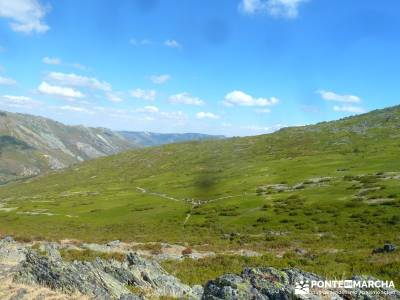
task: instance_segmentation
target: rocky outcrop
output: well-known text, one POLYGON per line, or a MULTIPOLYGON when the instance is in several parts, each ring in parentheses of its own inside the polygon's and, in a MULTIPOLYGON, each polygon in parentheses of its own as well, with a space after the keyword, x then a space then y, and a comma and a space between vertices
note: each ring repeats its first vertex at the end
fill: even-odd
MULTIPOLYGON (((246 299, 269 300, 300 300, 304 299, 315 300, 329 299, 332 300, 367 300, 384 299, 391 300, 400 299, 400 292, 390 288, 383 288, 375 290, 357 288, 349 290, 347 289, 321 288, 310 289, 308 293, 303 291, 304 284, 313 281, 324 281, 325 279, 314 274, 305 272, 294 268, 290 269, 279 270, 272 268, 245 268, 243 272, 239 275, 233 274, 226 274, 214 280, 208 282, 204 289, 203 300, 237 300, 246 299), (301 290, 296 293, 296 289, 301 290)), ((357 281, 377 280, 370 277, 367 278, 358 276, 351 279, 357 281)))
MULTIPOLYGON (((208 282, 204 287, 200 286, 190 287, 165 271, 156 261, 144 258, 135 253, 128 253, 121 262, 113 259, 107 260, 97 258, 93 261, 64 261, 58 249, 63 249, 59 243, 43 243, 33 249, 31 244, 24 244, 14 241, 10 236, 0 241, 0 299, 32 299, 33 295, 53 295, 50 299, 106 299, 133 300, 156 299, 164 297, 175 299, 210 300, 245 300, 249 299, 262 300, 369 300, 391 300, 400 299, 400 292, 390 287, 381 288, 373 290, 360 287, 351 289, 322 287, 318 288, 310 286, 306 293, 298 293, 299 289, 304 292, 304 284, 316 281, 326 281, 323 277, 293 268, 280 270, 268 267, 256 268, 245 268, 241 274, 226 274, 208 282)), ((376 281, 376 278, 357 276, 351 279, 360 282, 376 281)), ((119 241, 107 243, 108 247, 119 245, 119 241)))
POLYGON ((202 290, 198 288, 193 289, 189 286, 182 283, 176 278, 170 275, 166 272, 155 262, 144 259, 133 253, 129 254, 123 262, 112 260, 106 261, 98 258, 93 262, 80 261, 68 262, 64 262, 59 255, 56 254, 56 248, 50 247, 51 253, 49 256, 41 256, 32 251, 28 250, 26 256, 26 260, 21 263, 18 271, 14 277, 15 281, 25 284, 36 284, 48 287, 54 290, 58 290, 69 294, 78 292, 96 299, 145 299, 146 295, 150 295, 153 297, 165 296, 177 298, 194 299, 200 299, 202 290), (136 294, 131 292, 132 289, 136 291, 136 294))
POLYGON ((18 243, 16 243, 12 237, 5 237, 4 239, 0 240, 0 264, 7 265, 15 265, 19 263, 25 259, 25 247, 18 243))

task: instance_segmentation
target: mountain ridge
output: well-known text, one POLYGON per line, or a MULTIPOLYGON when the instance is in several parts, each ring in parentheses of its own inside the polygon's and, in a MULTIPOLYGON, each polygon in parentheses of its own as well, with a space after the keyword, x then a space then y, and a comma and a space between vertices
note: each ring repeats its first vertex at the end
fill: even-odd
POLYGON ((134 148, 149 146, 191 139, 211 139, 213 136, 199 134, 187 135, 172 134, 174 135, 151 133, 151 138, 139 140, 140 132, 130 134, 126 130, 124 134, 102 127, 89 127, 81 125, 66 125, 58 121, 36 115, 0 111, 0 148, 1 152, 0 161, 0 183, 37 175, 50 170, 61 169, 80 162, 91 159, 118 153, 134 148), (135 135, 136 139, 128 138, 128 136, 135 135))

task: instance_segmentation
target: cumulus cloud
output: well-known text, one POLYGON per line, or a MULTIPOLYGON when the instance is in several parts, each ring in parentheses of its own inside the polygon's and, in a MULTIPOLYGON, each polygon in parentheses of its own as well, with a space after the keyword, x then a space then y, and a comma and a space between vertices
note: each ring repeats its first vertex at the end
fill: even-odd
POLYGON ((151 101, 155 100, 157 94, 155 90, 146 90, 138 88, 130 92, 131 96, 135 98, 140 99, 151 101))
POLYGON ((142 113, 157 113, 159 112, 159 108, 155 106, 145 106, 145 107, 137 109, 136 111, 142 113))
POLYGON ((171 39, 173 40, 166 40, 164 43, 165 46, 172 48, 181 48, 181 44, 175 40, 171 39))
POLYGON ((224 99, 223 104, 227 106, 232 106, 236 105, 241 106, 255 106, 262 107, 274 105, 278 103, 279 101, 278 99, 273 97, 269 99, 265 98, 256 98, 241 91, 237 90, 236 90, 227 94, 224 99))
POLYGON ((47 75, 47 79, 58 83, 62 85, 90 88, 105 91, 111 91, 111 86, 108 82, 102 81, 97 80, 99 79, 73 74, 75 73, 69 73, 69 74, 57 72, 52 72, 47 75))
POLYGON ((205 102, 201 99, 197 97, 192 96, 188 93, 184 92, 179 94, 171 95, 169 98, 170 103, 177 104, 195 105, 198 106, 203 105, 205 102))
POLYGON ((0 76, 0 85, 14 85, 16 84, 16 80, 13 80, 15 79, 0 76))
POLYGON ((160 75, 154 75, 150 76, 150 80, 155 84, 163 84, 170 80, 171 78, 171 76, 167 74, 164 74, 160 75))
POLYGON ((45 64, 56 65, 60 65, 61 63, 61 59, 54 57, 53 58, 49 57, 44 57, 42 60, 43 63, 45 64))
POLYGON ((197 118, 200 119, 219 119, 219 116, 213 113, 209 112, 198 112, 196 115, 197 118))
POLYGON ((322 90, 317 91, 317 92, 321 97, 323 99, 329 101, 341 102, 346 103, 359 103, 361 102, 361 98, 357 96, 351 95, 341 95, 334 92, 322 90))
POLYGON ((40 104, 41 104, 41 102, 33 100, 29 97, 23 96, 3 95, 1 96, 0 97, 0 103, 3 105, 11 107, 27 108, 31 108, 40 104))
POLYGON ((300 4, 307 2, 309 0, 242 0, 239 5, 239 10, 246 14, 261 14, 266 13, 270 15, 275 17, 296 18, 299 13, 299 8, 300 4))
POLYGON ((17 32, 29 33, 34 32, 39 33, 43 33, 49 30, 50 28, 43 20, 45 16, 49 9, 41 4, 38 0, 0 0, 0 17, 10 20, 11 29, 17 32))
POLYGON ((333 108, 334 111, 339 112, 355 113, 356 114, 363 113, 367 112, 361 107, 349 105, 335 105, 333 108))
POLYGON ((43 94, 44 94, 66 98, 83 98, 84 96, 81 92, 74 89, 73 88, 65 87, 51 85, 44 81, 39 86, 37 90, 43 94))

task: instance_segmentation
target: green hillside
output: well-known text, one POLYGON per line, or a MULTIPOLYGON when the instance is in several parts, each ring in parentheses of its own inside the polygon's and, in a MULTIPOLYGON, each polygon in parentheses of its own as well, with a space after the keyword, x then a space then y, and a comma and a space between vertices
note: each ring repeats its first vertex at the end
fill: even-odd
POLYGON ((207 140, 224 138, 221 136, 206 135, 197 133, 179 134, 163 134, 148 132, 118 132, 103 128, 96 128, 81 126, 69 126, 50 119, 32 115, 0 111, 0 185, 15 180, 31 177, 52 170, 61 169, 86 160, 114 154, 135 148, 194 140, 207 140))
POLYGON ((308 126, 283 129, 273 134, 250 137, 178 144, 136 150, 85 162, 68 169, 1 187, 0 192, 0 233, 31 239, 51 239, 74 238, 87 241, 106 241, 114 239, 129 241, 151 241, 188 244, 201 249, 223 250, 232 249, 250 249, 283 255, 287 262, 304 268, 325 272, 330 266, 334 274, 361 271, 399 279, 400 257, 396 252, 388 256, 371 255, 372 250, 386 242, 400 243, 400 116, 400 106, 345 119, 308 126), (306 251, 310 255, 296 256, 300 249, 306 251))

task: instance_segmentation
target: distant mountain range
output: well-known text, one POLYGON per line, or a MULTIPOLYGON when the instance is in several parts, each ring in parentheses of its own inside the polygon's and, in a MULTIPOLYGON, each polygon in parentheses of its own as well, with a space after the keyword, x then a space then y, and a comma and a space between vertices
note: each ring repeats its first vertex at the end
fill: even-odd
POLYGON ((0 184, 13 180, 37 175, 45 171, 64 168, 78 162, 118 153, 129 149, 185 141, 221 138, 207 135, 193 133, 187 134, 162 134, 142 132, 117 132, 104 128, 96 128, 81 126, 69 126, 47 118, 25 114, 0 111, 0 184))

